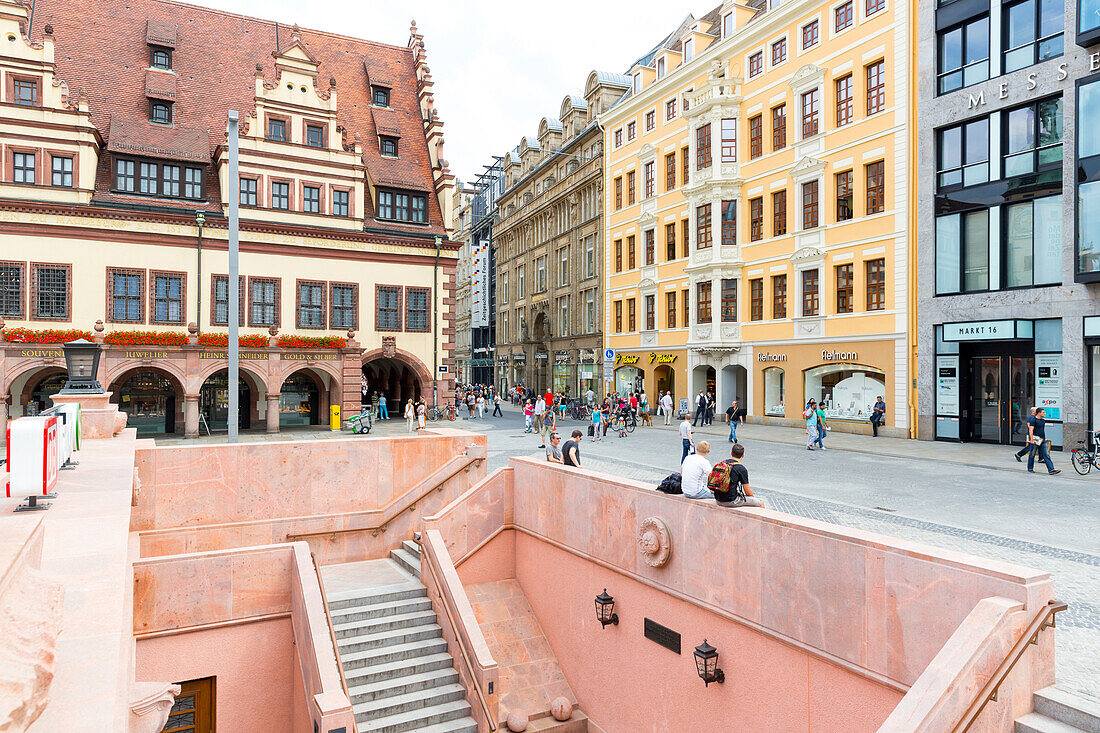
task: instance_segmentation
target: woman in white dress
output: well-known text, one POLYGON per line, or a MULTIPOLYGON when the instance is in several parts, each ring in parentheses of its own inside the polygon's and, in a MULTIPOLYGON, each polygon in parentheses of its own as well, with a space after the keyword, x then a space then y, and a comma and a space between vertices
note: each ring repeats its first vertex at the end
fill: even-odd
POLYGON ((415 411, 412 400, 410 398, 407 402, 404 412, 404 416, 406 420, 407 430, 410 433, 414 432, 415 411))
POLYGON ((422 401, 420 401, 417 407, 417 416, 418 430, 426 428, 426 404, 422 401))

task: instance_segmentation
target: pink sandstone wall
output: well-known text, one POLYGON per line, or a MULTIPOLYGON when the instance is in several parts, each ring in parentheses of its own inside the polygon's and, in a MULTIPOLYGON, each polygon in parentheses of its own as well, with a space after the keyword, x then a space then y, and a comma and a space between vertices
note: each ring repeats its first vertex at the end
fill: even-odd
POLYGON ((293 684, 294 635, 289 617, 261 622, 241 624, 176 635, 138 639, 136 654, 137 679, 166 680, 178 682, 215 676, 216 730, 238 733, 296 733, 310 729, 293 726, 294 709, 304 709, 306 705, 302 689, 293 684))
POLYGON ((431 434, 411 437, 217 445, 157 447, 137 450, 135 458, 139 482, 130 527, 141 534, 141 555, 146 557, 276 543, 303 538, 323 564, 384 556, 400 539, 411 536, 422 515, 433 512, 484 477, 485 436, 440 429, 431 434), (414 509, 391 517, 426 492, 414 509), (374 531, 387 522, 386 532, 374 531))
POLYGON ((433 515, 424 517, 423 529, 438 529, 443 537, 448 552, 456 567, 461 566, 470 554, 497 533, 511 525, 514 519, 513 467, 506 467, 495 471, 472 485, 467 491, 458 495, 433 515))
POLYGON ((874 731, 902 697, 901 693, 836 666, 760 632, 662 592, 524 534, 517 535, 517 576, 584 712, 609 733, 666 733, 691 720, 693 729, 721 731, 785 732, 798 730, 824 733, 874 731), (697 675, 692 650, 705 639, 718 649, 727 683, 706 687, 697 675), (648 617, 682 634, 680 656, 643 637, 643 619, 648 617), (605 587, 615 598, 620 624, 602 629, 595 617, 593 598, 605 587))

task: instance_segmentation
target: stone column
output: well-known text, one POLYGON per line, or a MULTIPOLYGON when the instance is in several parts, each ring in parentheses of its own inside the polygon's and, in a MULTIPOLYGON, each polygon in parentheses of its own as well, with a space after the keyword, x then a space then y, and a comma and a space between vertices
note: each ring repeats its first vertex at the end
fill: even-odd
POLYGON ((200 436, 199 404, 200 394, 184 394, 184 438, 195 438, 200 436))
POLYGON ((266 396, 266 432, 270 434, 279 433, 279 415, 280 417, 279 407, 280 395, 268 393, 266 396))

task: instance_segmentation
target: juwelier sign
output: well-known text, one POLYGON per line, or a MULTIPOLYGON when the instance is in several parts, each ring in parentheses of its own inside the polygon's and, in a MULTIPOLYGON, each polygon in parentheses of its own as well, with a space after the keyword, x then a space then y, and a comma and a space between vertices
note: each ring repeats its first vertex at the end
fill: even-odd
POLYGON ((1032 321, 1007 319, 1003 320, 953 323, 943 324, 943 340, 949 342, 995 340, 1033 338, 1033 326, 1032 321))

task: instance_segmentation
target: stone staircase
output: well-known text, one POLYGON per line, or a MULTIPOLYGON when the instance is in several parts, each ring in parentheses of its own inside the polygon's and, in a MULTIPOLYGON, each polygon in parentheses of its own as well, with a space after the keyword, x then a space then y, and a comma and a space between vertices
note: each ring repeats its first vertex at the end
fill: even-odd
POLYGON ((401 548, 391 552, 391 559, 377 562, 393 564, 407 581, 330 594, 329 603, 341 663, 343 667, 359 733, 476 733, 477 729, 462 685, 423 584, 419 580, 420 565, 419 546, 407 540, 401 548))
POLYGON ((1034 711, 1020 718, 1015 721, 1015 733, 1100 733, 1100 703, 1051 686, 1034 693, 1034 711))

